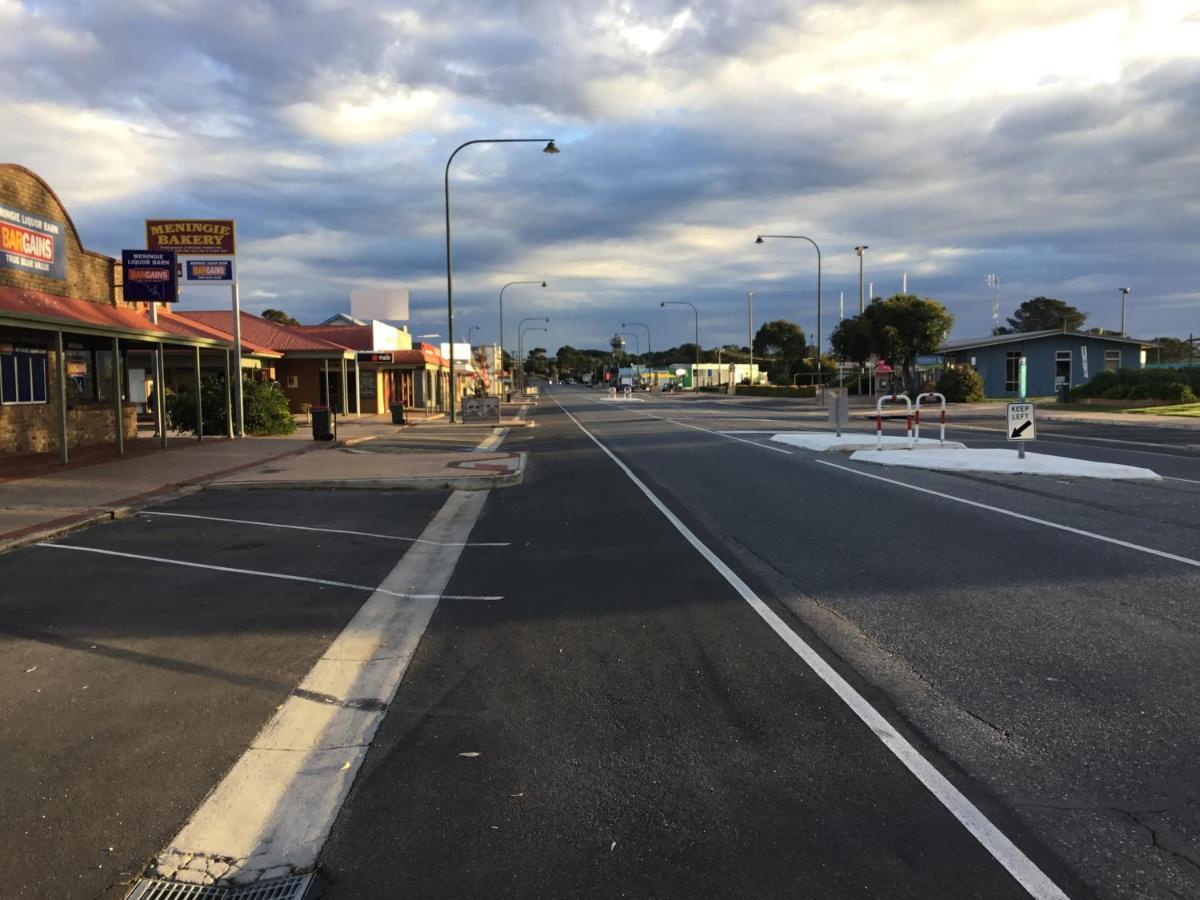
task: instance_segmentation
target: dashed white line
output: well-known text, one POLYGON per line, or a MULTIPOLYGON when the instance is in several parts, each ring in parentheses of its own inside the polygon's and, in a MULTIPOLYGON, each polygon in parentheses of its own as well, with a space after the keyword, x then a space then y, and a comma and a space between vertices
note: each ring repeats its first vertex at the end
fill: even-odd
MULTIPOLYGON (((166 517, 219 522, 311 532, 336 534, 418 544, 429 543, 426 539, 350 530, 286 524, 203 515, 142 510, 137 515, 166 517)), ((488 547, 510 547, 510 542, 471 542, 460 545, 439 545, 443 546, 459 546, 475 548, 488 547)))
POLYGON ((852 686, 840 675, 679 519, 615 454, 559 403, 560 409, 609 457, 676 529, 734 589, 769 626, 838 696, 867 726, 891 752, 1013 877, 1030 895, 1041 900, 1067 900, 1067 895, 964 795, 929 762, 852 686))
POLYGON ((827 466, 858 476, 872 479, 903 488, 937 497, 1021 520, 1155 556, 1195 567, 1200 567, 1200 560, 1190 558, 1081 529, 961 497, 863 471, 836 463, 823 460, 815 460, 819 464, 827 466))
POLYGON ((701 431, 731 440, 774 452, 786 455, 793 455, 790 451, 764 444, 759 442, 737 437, 731 434, 706 428, 674 419, 665 419, 665 421, 685 427, 701 431))
MULTIPOLYGON (((396 592, 377 587, 311 577, 217 565, 75 545, 41 542, 34 545, 43 548, 90 553, 184 567, 283 580, 309 583, 372 592, 384 593, 397 598, 413 600, 502 600, 501 596, 450 595, 396 592)), ((466 545, 460 544, 438 545, 457 549, 466 545)))

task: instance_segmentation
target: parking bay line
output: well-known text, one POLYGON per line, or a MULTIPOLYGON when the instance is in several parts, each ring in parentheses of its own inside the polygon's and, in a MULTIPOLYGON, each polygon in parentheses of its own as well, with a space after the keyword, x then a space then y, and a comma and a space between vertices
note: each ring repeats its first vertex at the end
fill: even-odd
POLYGON ((426 543, 412 545, 257 736, 150 867, 149 876, 187 883, 244 885, 312 870, 360 768, 375 734, 393 699, 462 553, 462 544, 476 523, 489 492, 453 491, 425 530, 426 543), (422 597, 410 604, 396 604, 394 596, 422 597), (412 595, 398 589, 419 587, 423 590, 412 595))
POLYGON ((855 475, 880 481, 889 484, 1029 522, 1106 543, 1141 552, 1194 567, 1200 567, 1200 560, 1190 558, 1078 528, 956 496, 943 492, 907 483, 824 460, 815 460, 819 464, 827 466, 855 475))
MULTIPOLYGON (((42 548, 83 552, 151 562, 237 574, 316 584, 325 586, 338 587, 383 594, 401 599, 416 600, 470 600, 491 601, 502 600, 503 596, 448 595, 440 594, 398 592, 378 587, 283 573, 269 572, 217 565, 74 545, 40 542, 33 545, 42 548)), ((463 544, 436 544, 436 546, 458 549, 469 545, 463 544)))
POLYGON ((837 695, 880 740, 884 745, 1010 874, 1032 896, 1041 900, 1068 900, 1065 893, 907 740, 852 686, 839 674, 671 511, 615 454, 559 403, 560 408, 588 438, 608 456, 677 530, 734 589, 766 623, 837 695))
MULTIPOLYGON (((431 542, 424 539, 351 530, 326 528, 276 523, 212 516, 143 510, 138 512, 138 516, 157 516, 219 522, 315 532, 374 538, 384 540, 429 544, 431 542)), ((476 548, 491 547, 511 547, 510 542, 467 542, 460 544, 433 544, 437 546, 456 546, 476 548)))

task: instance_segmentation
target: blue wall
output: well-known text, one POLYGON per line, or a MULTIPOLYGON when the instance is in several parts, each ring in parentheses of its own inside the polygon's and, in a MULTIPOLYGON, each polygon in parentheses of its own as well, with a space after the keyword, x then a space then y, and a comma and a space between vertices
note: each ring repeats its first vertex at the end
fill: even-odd
POLYGON ((1071 351, 1070 386, 1085 384, 1105 369, 1105 351, 1120 351, 1120 368, 1140 368, 1140 348, 1135 345, 1110 341, 1101 336, 1083 338, 1075 335, 1064 334, 945 353, 946 362, 972 365, 983 378, 985 394, 989 397, 1015 397, 1017 392, 1006 390, 1006 354, 1019 351, 1026 357, 1027 373, 1027 396, 1052 396, 1056 394, 1056 354, 1060 351, 1071 351), (1087 373, 1085 378, 1082 352, 1086 347, 1087 373))

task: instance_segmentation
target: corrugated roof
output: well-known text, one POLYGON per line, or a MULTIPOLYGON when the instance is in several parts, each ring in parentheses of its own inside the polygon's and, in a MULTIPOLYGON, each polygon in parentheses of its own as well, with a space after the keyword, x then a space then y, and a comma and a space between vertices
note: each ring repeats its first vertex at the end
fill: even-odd
POLYGON ((962 350, 1042 339, 1050 337, 1072 337, 1131 344, 1143 347, 1151 347, 1156 346, 1153 342, 1132 338, 1106 334, 1100 335, 1076 331, 1064 331, 1060 329, 1052 329, 1030 332, 1020 332, 1012 334, 991 335, 985 337, 947 341, 938 348, 938 352, 954 352, 962 350))
POLYGON ((151 322, 147 314, 142 310, 99 303, 0 285, 0 316, 27 321, 32 324, 55 325, 69 331, 73 328, 82 328, 89 332, 98 332, 137 336, 156 341, 160 339, 175 340, 193 344, 199 342, 211 344, 229 345, 229 338, 200 331, 179 322, 171 315, 163 315, 157 324, 151 322))
MULTIPOLYGON (((232 343, 232 335, 225 331, 168 311, 159 310, 159 323, 169 323, 175 330, 189 332, 201 337, 211 338, 232 343)), ((280 358, 284 354, 248 340, 243 333, 242 342, 243 352, 274 358, 280 358)))
POLYGON ((351 349, 362 351, 368 351, 376 349, 373 345, 373 328, 369 325, 318 325, 314 326, 302 325, 297 329, 308 335, 351 349))
MULTIPOLYGON (((349 348, 314 336, 310 336, 296 328, 280 324, 246 312, 241 312, 241 339, 284 354, 291 352, 326 352, 332 355, 342 355, 349 348)), ((180 310, 177 314, 205 325, 228 333, 232 332, 232 310, 180 310)))

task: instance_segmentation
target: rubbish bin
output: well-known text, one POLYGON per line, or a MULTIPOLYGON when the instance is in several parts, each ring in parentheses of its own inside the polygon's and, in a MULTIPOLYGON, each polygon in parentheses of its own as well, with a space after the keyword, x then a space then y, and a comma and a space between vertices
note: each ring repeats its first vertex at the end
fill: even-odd
POLYGON ((1065 403, 1070 403, 1070 387, 1064 384, 1059 386, 1058 391, 1058 402, 1065 403))
POLYGON ((331 408, 327 406, 313 406, 311 412, 312 431, 314 440, 328 441, 336 439, 336 418, 331 408))
POLYGON ((405 408, 403 403, 398 402, 390 404, 391 415, 393 424, 401 425, 405 425, 405 408))

